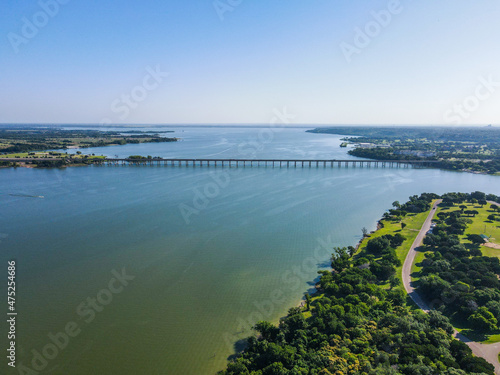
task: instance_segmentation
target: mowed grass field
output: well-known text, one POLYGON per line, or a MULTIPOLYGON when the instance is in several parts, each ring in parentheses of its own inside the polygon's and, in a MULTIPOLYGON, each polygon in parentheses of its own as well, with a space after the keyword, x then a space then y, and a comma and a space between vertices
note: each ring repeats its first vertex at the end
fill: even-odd
MULTIPOLYGON (((467 234, 483 234, 489 237, 488 241, 496 245, 500 245, 500 221, 496 220, 488 220, 488 216, 492 214, 496 215, 497 219, 500 218, 500 212, 492 210, 489 203, 482 207, 476 204, 466 204, 468 210, 475 210, 479 212, 479 214, 471 218, 473 223, 468 225, 463 236, 461 236, 465 243, 471 243, 467 239, 467 234)), ((485 251, 496 255, 489 255, 492 256, 500 256, 500 249, 494 249, 483 246, 481 246, 481 251, 485 252, 485 251)))
MULTIPOLYGON (((467 234, 483 234, 489 237, 489 242, 500 245, 500 221, 492 221, 488 220, 488 216, 495 213, 490 207, 490 203, 481 207, 480 205, 471 203, 462 204, 468 207, 463 211, 471 210, 475 210, 480 213, 474 217, 468 217, 472 222, 467 228, 462 236, 459 236, 461 241, 466 244, 472 243, 467 238, 467 234)), ((412 267, 412 280, 417 281, 419 277, 418 274, 421 268, 419 265, 424 258, 424 252, 418 254, 412 267)), ((484 256, 493 257, 500 257, 500 249, 496 249, 484 246, 481 246, 481 250, 484 256)), ((460 211, 459 205, 452 207, 438 207, 436 215, 440 212, 460 211)))
MULTIPOLYGON (((467 234, 474 234, 485 235, 489 237, 489 242, 500 246, 500 221, 496 220, 494 221, 488 220, 488 216, 492 214, 496 214, 496 212, 490 208, 491 204, 489 203, 482 207, 477 204, 465 204, 468 208, 464 210, 475 210, 480 213, 474 217, 469 217, 473 222, 469 224, 463 235, 459 237, 463 243, 470 244, 471 242, 467 240, 467 234)), ((496 249, 484 246, 481 246, 482 255, 494 257, 495 256, 500 258, 500 249, 496 249)), ((500 212, 495 216, 500 219, 500 212)))

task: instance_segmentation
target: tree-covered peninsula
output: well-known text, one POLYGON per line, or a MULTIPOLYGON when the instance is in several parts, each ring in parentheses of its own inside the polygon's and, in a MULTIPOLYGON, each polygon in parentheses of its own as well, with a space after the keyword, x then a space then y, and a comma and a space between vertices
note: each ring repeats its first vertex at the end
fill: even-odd
POLYGON ((500 128, 491 126, 483 127, 427 127, 393 126, 389 127, 361 126, 352 127, 340 126, 334 127, 316 128, 308 132, 319 133, 345 135, 344 141, 353 145, 347 152, 351 155, 359 157, 380 160, 426 160, 435 162, 434 166, 442 169, 473 172, 488 174, 495 174, 500 173, 500 128))
MULTIPOLYGON (((254 325, 255 335, 247 339, 247 347, 218 375, 387 375, 391 374, 418 375, 442 374, 447 375, 494 374, 494 366, 481 357, 475 356, 467 345, 453 337, 455 322, 464 323, 484 333, 498 330, 498 308, 500 264, 498 256, 484 256, 482 250, 487 249, 472 232, 479 230, 476 223, 469 219, 477 206, 477 219, 496 220, 499 214, 496 203, 500 203, 500 197, 476 192, 471 194, 426 194, 411 197, 404 205, 396 201, 379 223, 379 231, 369 234, 365 231, 358 247, 336 248, 332 256, 331 269, 322 271, 315 295, 306 297, 305 307, 292 307, 278 325, 262 321, 254 325), (422 218, 430 212, 432 205, 439 197, 442 201, 433 232, 428 234, 420 257, 412 275, 419 284, 418 291, 426 298, 442 298, 441 303, 435 303, 429 313, 422 312, 410 299, 401 285, 401 261, 406 255, 417 230, 411 227, 423 222, 422 218), (487 216, 482 216, 481 207, 492 212, 487 216)), ((500 241, 491 235, 489 241, 500 241)))

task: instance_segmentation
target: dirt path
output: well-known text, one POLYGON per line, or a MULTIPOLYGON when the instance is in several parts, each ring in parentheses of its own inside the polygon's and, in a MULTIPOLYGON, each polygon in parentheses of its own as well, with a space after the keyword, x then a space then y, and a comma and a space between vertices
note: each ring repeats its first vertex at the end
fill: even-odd
MULTIPOLYGON (((428 312, 430 308, 416 292, 411 279, 411 270, 416 256, 418 252, 416 250, 422 243, 424 238, 431 226, 432 220, 437 210, 437 206, 442 200, 437 200, 434 204, 430 212, 411 247, 404 262, 402 270, 402 278, 405 289, 408 294, 412 299, 424 312, 428 312)), ((500 375, 500 364, 498 360, 498 355, 500 351, 500 343, 490 344, 484 344, 472 341, 465 336, 459 333, 455 329, 454 336, 455 338, 467 344, 475 355, 483 358, 487 361, 495 366, 495 374, 500 375)))

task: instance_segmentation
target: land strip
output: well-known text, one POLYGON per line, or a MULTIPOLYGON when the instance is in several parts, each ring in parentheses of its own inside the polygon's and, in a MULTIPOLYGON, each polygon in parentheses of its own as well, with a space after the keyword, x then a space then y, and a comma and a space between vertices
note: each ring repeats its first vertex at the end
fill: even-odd
POLYGON ((376 159, 398 159, 407 158, 436 161, 435 167, 448 170, 453 170, 487 174, 500 174, 500 128, 490 126, 484 127, 350 127, 339 127, 317 128, 308 132, 345 135, 343 147, 349 147, 349 154, 358 157, 376 159))
MULTIPOLYGON (((411 275, 412 269, 417 254, 417 249, 422 243, 424 238, 430 229, 432 220, 436 216, 438 206, 443 200, 437 200, 434 204, 420 230, 418 235, 409 250, 402 268, 402 279, 406 291, 419 308, 428 313, 431 309, 418 294, 415 290, 411 275)), ((473 341, 468 338, 455 329, 454 330, 454 337, 467 344, 471 349, 475 355, 483 358, 495 366, 495 374, 500 374, 500 364, 499 359, 500 343, 490 344, 485 344, 473 341)))

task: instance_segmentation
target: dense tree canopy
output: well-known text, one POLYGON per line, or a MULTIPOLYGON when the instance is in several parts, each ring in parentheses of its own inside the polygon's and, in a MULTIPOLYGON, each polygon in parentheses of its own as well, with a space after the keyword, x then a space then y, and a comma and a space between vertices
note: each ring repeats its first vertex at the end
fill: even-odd
MULTIPOLYGON (((369 240, 364 251, 353 256, 352 248, 337 248, 332 258, 332 271, 320 271, 317 297, 307 299, 308 309, 293 307, 277 326, 265 321, 255 324, 256 335, 247 339, 247 348, 218 375, 391 375, 395 374, 414 375, 442 374, 446 375, 493 374, 493 366, 481 358, 474 357, 468 346, 452 338, 453 327, 446 316, 439 310, 433 310, 428 314, 408 306, 406 302, 407 296, 398 277, 394 275, 396 262, 395 252, 405 239, 391 234, 369 240)), ((462 217, 457 214, 444 215, 439 228, 429 241, 435 250, 427 259, 425 281, 419 289, 429 297, 454 295, 457 306, 467 309, 469 324, 488 329, 496 325, 500 308, 498 279, 494 276, 500 269, 498 262, 481 256, 464 247, 453 232, 464 230, 462 217)), ((429 209, 434 195, 421 195, 398 207, 399 210, 429 209)))
MULTIPOLYGON (((425 259, 422 263, 421 277, 417 291, 436 307, 441 309, 445 314, 460 321, 471 328, 482 331, 489 331, 497 329, 500 318, 500 282, 498 278, 500 274, 500 260, 496 257, 483 257, 479 247, 484 241, 483 237, 478 234, 468 234, 467 238, 472 244, 463 245, 457 235, 462 235, 470 222, 467 216, 467 211, 459 206, 457 210, 451 208, 439 215, 439 221, 432 234, 428 235, 424 241, 425 259)), ((483 197, 482 193, 476 192, 469 196, 455 197, 447 202, 458 205, 464 201, 483 197)))

